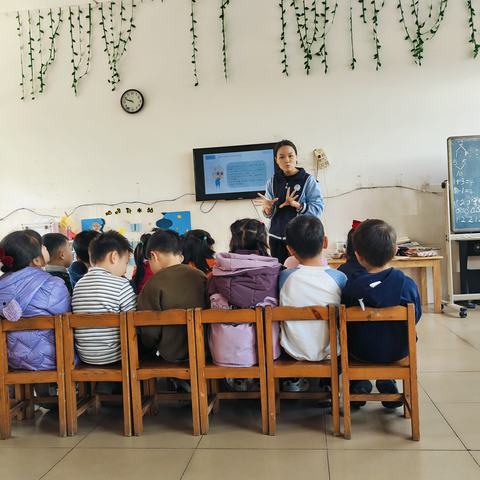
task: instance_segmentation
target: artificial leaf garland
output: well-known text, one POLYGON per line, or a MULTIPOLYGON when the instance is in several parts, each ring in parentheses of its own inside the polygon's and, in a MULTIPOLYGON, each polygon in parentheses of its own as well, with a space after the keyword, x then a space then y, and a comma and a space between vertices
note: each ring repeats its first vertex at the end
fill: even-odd
POLYGON ((92 6, 89 4, 83 7, 68 7, 68 19, 71 45, 72 85, 75 95, 78 95, 78 85, 81 79, 87 75, 90 69, 92 50, 92 32, 93 28, 92 21, 92 6))
POLYGON ((475 23, 476 11, 472 3, 472 0, 466 0, 466 4, 468 11, 469 17, 468 22, 470 30, 470 36, 469 43, 471 43, 473 47, 473 57, 476 58, 480 51, 480 44, 477 40, 477 28, 475 23))
POLYGON ((120 81, 120 76, 118 68, 119 62, 126 50, 129 43, 132 39, 132 32, 136 27, 134 23, 134 12, 137 4, 131 3, 127 7, 123 1, 118 3, 113 1, 108 4, 108 14, 105 11, 104 3, 100 3, 99 7, 100 11, 100 23, 103 32, 102 37, 104 39, 105 47, 104 51, 107 55, 110 72, 110 77, 108 81, 111 86, 112 91, 115 91, 117 86, 120 81))
POLYGON ((412 33, 407 24, 405 9, 402 0, 398 0, 397 7, 400 13, 400 22, 404 29, 406 35, 405 40, 409 41, 411 45, 411 52, 415 61, 419 66, 422 65, 425 43, 433 38, 436 34, 445 16, 445 12, 448 4, 448 0, 439 0, 438 13, 434 17, 433 8, 433 0, 427 6, 427 18, 423 19, 421 13, 421 7, 420 0, 410 0, 410 14, 413 20, 414 28, 412 33), (431 25, 427 25, 428 21, 432 21, 431 25))
POLYGON ((380 42, 378 30, 379 30, 379 15, 381 11, 385 5, 385 0, 370 0, 370 16, 367 0, 359 0, 361 8, 361 13, 360 17, 364 24, 368 24, 370 18, 372 26, 372 36, 375 47, 375 51, 373 58, 376 64, 376 70, 378 71, 382 65, 381 60, 381 56, 380 52, 382 47, 380 42))
POLYGON ((226 24, 225 13, 226 9, 230 3, 230 0, 220 0, 220 15, 219 17, 221 21, 222 45, 222 54, 223 60, 224 76, 225 80, 228 80, 228 63, 227 54, 226 31, 226 24))
POLYGON ((283 68, 282 73, 287 76, 289 75, 288 70, 287 48, 286 33, 286 26, 287 26, 285 14, 286 14, 285 0, 280 0, 279 6, 281 11, 281 34, 280 39, 282 43, 281 53, 282 57, 281 63, 283 68))
POLYGON ((191 14, 190 12, 191 20, 191 26, 190 30, 192 37, 192 57, 191 62, 193 66, 194 81, 194 85, 197 86, 199 85, 198 73, 197 68, 197 55, 198 51, 196 43, 198 37, 196 33, 196 26, 197 22, 195 18, 195 8, 196 0, 191 0, 191 14))
POLYGON ((312 50, 318 38, 319 28, 319 23, 320 15, 317 6, 317 0, 312 0, 310 6, 307 4, 307 0, 292 0, 291 5, 294 9, 297 27, 297 33, 299 38, 300 46, 303 51, 304 57, 304 68, 307 75, 309 75, 311 68, 311 62, 313 58, 312 50))
POLYGON ((330 5, 330 0, 322 0, 323 7, 320 15, 321 19, 322 27, 321 25, 322 33, 320 39, 320 48, 316 55, 321 57, 321 61, 324 66, 324 72, 328 73, 329 68, 328 61, 327 38, 331 28, 335 20, 338 7, 338 1, 335 2, 332 8, 330 5))
POLYGON ((56 39, 59 34, 59 29, 62 22, 62 13, 61 9, 57 9, 55 13, 52 9, 45 12, 38 10, 34 10, 23 13, 17 12, 16 16, 17 22, 17 32, 20 43, 21 79, 20 85, 21 89, 21 100, 29 99, 33 100, 40 94, 44 92, 45 85, 45 78, 49 67, 54 61, 56 57, 56 39))
POLYGON ((354 39, 353 18, 353 5, 352 0, 350 0, 349 13, 349 30, 350 34, 351 56, 351 61, 350 66, 351 70, 354 70, 356 66, 357 60, 355 54, 354 39))

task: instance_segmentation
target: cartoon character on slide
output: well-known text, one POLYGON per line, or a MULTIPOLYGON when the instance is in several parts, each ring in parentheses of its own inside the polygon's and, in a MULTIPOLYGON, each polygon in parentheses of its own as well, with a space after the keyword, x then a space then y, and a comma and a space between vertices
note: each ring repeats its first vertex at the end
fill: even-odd
POLYGON ((224 171, 222 167, 214 167, 212 173, 213 178, 215 182, 215 187, 219 190, 221 186, 221 182, 224 177, 224 171))

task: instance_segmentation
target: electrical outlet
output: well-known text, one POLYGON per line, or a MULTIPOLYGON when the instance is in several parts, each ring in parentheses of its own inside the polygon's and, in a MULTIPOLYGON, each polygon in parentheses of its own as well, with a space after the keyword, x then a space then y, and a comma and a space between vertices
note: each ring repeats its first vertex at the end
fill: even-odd
POLYGON ((318 148, 313 151, 314 159, 316 160, 317 168, 320 169, 324 169, 330 166, 330 163, 324 150, 320 148, 318 148))

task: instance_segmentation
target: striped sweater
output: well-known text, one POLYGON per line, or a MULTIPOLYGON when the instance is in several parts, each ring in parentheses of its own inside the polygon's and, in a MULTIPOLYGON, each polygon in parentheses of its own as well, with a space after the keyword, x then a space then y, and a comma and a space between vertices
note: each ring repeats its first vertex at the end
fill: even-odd
MULTIPOLYGON (((72 299, 72 313, 115 313, 136 309, 136 296, 130 283, 126 278, 116 276, 104 269, 96 267, 92 267, 85 276, 78 281, 74 289, 72 299)), ((97 365, 113 363, 121 359, 120 334, 118 328, 86 328, 76 329, 74 333, 76 347, 81 360, 86 363, 97 365)))

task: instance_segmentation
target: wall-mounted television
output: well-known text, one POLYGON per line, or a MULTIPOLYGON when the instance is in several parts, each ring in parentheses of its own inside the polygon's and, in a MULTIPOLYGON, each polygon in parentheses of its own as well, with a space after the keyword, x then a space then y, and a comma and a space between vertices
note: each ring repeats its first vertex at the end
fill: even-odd
POLYGON ((196 194, 196 201, 216 200, 247 199, 257 198, 257 192, 264 193, 266 184, 275 171, 274 150, 275 143, 254 144, 225 147, 197 148, 193 150, 196 194))

